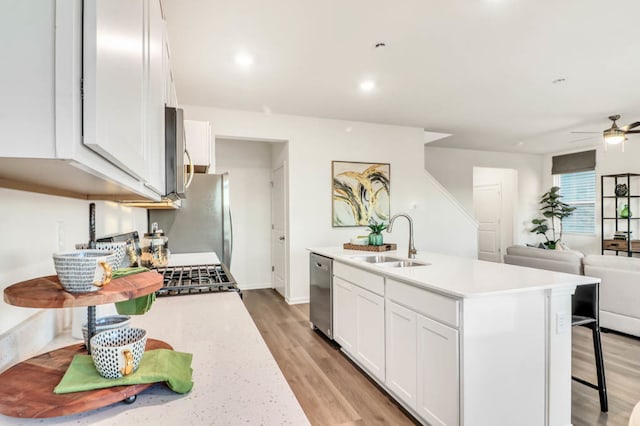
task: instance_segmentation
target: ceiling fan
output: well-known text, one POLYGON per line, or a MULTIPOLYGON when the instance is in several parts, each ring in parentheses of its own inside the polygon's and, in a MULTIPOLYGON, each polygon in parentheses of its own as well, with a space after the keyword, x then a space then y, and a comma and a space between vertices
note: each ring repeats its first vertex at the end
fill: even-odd
MULTIPOLYGON (((618 127, 616 121, 620 119, 620 115, 613 115, 608 117, 612 122, 612 124, 610 128, 604 130, 602 133, 605 145, 613 145, 617 144, 622 143, 627 140, 626 134, 633 134, 640 133, 640 129, 638 130, 631 130, 640 126, 640 121, 632 123, 622 127, 618 127)), ((601 133, 599 132, 571 132, 574 133, 601 133)))

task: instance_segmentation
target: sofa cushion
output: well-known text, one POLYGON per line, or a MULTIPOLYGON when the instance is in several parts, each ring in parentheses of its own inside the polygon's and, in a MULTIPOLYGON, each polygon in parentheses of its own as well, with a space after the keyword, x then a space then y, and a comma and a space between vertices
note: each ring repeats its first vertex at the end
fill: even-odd
POLYGON ((609 268, 637 272, 635 273, 640 273, 640 258, 632 258, 624 256, 602 255, 587 255, 583 262, 585 266, 594 267, 609 268))
POLYGON ((507 253, 504 257, 504 263, 522 266, 582 275, 582 260, 584 256, 581 252, 573 250, 545 250, 536 248, 521 246, 512 246, 507 248, 507 253))

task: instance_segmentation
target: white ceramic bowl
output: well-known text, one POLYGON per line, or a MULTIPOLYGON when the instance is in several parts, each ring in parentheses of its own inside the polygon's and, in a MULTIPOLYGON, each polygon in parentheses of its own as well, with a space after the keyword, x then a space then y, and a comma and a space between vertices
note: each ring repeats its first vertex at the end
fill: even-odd
POLYGON ((106 378, 115 379, 134 373, 138 368, 141 360, 144 353, 147 339, 146 330, 139 328, 119 328, 112 330, 104 331, 92 337, 90 341, 91 347, 91 354, 94 364, 100 375, 106 378))
MULTIPOLYGON (((116 329, 121 328, 130 328, 130 323, 131 317, 127 315, 114 315, 98 318, 96 321, 96 334, 104 331, 116 329)), ((86 322, 82 326, 82 332, 85 345, 86 347, 88 344, 88 326, 86 322)))
POLYGON ((350 243, 354 245, 367 245, 368 243, 368 236, 358 236, 350 239, 350 243))
POLYGON ((53 255, 55 269, 61 284, 66 291, 74 293, 97 291, 103 286, 108 284, 111 279, 111 273, 116 258, 116 254, 109 251, 93 250, 78 250, 78 251, 63 253, 57 253, 53 255))

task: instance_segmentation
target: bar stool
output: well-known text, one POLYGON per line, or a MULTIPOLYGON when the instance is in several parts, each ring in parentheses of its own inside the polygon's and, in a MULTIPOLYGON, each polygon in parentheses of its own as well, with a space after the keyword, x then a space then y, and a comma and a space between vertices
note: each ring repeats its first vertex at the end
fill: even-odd
POLYGON ((577 286, 575 293, 572 298, 572 326, 582 326, 591 329, 593 342, 597 379, 597 385, 580 378, 572 376, 573 380, 597 390, 599 393, 601 412, 608 412, 608 401, 607 397, 604 366, 599 323, 599 284, 591 284, 589 285, 577 286))

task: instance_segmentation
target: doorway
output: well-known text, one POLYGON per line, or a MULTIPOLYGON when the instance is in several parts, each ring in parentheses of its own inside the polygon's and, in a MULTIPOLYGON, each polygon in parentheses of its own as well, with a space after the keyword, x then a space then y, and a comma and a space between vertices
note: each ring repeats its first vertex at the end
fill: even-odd
POLYGON ((275 169, 272 174, 271 207, 271 215, 272 219, 271 232, 272 286, 283 298, 287 299, 286 290, 286 266, 287 240, 286 223, 285 180, 286 162, 283 165, 275 169))
POLYGON ((474 214, 479 223, 478 234, 478 259, 496 262, 502 262, 505 248, 513 244, 514 227, 516 211, 517 171, 513 169, 488 168, 474 167, 473 172, 473 196, 474 214))

